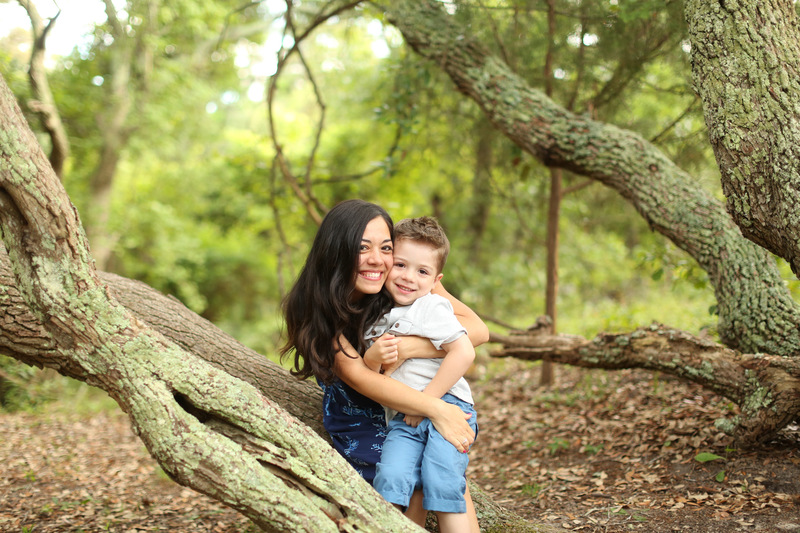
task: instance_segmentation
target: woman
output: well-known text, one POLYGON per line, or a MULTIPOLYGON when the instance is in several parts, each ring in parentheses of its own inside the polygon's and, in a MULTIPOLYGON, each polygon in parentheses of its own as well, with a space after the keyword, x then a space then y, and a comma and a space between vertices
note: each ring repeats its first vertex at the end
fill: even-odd
MULTIPOLYGON (((439 432, 460 451, 467 451, 475 436, 460 408, 424 394, 367 368, 361 357, 365 350, 363 331, 391 307, 392 301, 382 289, 387 275, 392 266, 393 224, 389 214, 379 206, 359 200, 348 200, 337 205, 326 215, 316 235, 304 267, 284 303, 288 339, 281 352, 284 356, 294 350, 294 375, 304 379, 314 375, 323 388, 323 422, 333 441, 335 447, 368 482, 372 482, 386 431, 383 404, 403 413, 428 417, 439 432)), ((434 291, 448 298, 473 343, 477 345, 488 341, 488 330, 476 314, 437 285, 434 291)), ((396 338, 399 359, 442 356, 428 340, 414 337, 396 338)), ((417 501, 416 513, 410 511, 409 516, 416 521, 425 520, 417 501)), ((467 491, 468 512, 475 516, 474 507, 467 491)))

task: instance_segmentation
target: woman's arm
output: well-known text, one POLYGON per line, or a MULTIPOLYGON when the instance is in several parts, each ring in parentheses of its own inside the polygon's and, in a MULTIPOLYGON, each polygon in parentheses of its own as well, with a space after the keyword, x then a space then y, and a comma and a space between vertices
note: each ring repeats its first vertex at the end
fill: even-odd
MULTIPOLYGON (((437 282, 432 292, 447 299, 453 307, 454 313, 461 324, 467 331, 467 336, 475 348, 489 340, 489 329, 476 313, 466 305, 446 291, 441 282, 437 282)), ((402 338, 398 345, 398 356, 400 360, 416 358, 440 358, 445 356, 445 351, 437 350, 427 338, 410 336, 402 338)))
POLYGON ((461 324, 467 331, 468 337, 475 348, 489 340, 489 329, 476 313, 472 309, 449 293, 440 282, 437 282, 432 291, 435 294, 445 297, 452 305, 456 316, 461 324))
MULTIPOLYGON (((429 418, 442 436, 462 452, 466 452, 476 436, 466 421, 470 418, 460 408, 411 388, 395 380, 373 371, 368 368, 361 357, 352 358, 342 351, 336 353, 335 366, 336 375, 351 387, 360 393, 379 403, 405 414, 417 415, 429 418)), ((343 337, 340 342, 343 349, 350 353, 357 352, 343 337)))

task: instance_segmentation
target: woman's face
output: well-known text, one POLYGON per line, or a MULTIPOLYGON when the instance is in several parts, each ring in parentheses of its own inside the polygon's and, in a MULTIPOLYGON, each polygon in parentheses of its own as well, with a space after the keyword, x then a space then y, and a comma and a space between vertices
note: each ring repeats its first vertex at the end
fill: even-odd
POLYGON ((378 216, 370 221, 367 225, 361 240, 360 253, 355 285, 355 295, 359 297, 368 294, 375 294, 380 292, 386 280, 386 276, 393 264, 393 245, 389 228, 386 222, 382 217, 378 216))

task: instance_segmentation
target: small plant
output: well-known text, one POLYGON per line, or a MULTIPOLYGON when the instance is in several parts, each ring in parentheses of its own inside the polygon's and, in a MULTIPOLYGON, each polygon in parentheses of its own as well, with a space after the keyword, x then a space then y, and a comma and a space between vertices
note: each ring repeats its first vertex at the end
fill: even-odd
POLYGON ((724 458, 715 454, 707 452, 703 452, 696 455, 695 458, 696 462, 704 463, 716 460, 724 460, 724 458))
POLYGON ((554 455, 559 452, 557 451, 569 449, 569 443, 566 439, 560 438, 555 438, 548 446, 551 455, 554 455))
POLYGON ((536 498, 540 493, 544 487, 536 482, 532 484, 527 484, 523 485, 522 489, 522 493, 532 498, 536 498))
POLYGON ((601 444, 597 445, 585 445, 583 448, 583 452, 589 455, 594 455, 598 453, 603 450, 603 446, 604 445, 601 444))

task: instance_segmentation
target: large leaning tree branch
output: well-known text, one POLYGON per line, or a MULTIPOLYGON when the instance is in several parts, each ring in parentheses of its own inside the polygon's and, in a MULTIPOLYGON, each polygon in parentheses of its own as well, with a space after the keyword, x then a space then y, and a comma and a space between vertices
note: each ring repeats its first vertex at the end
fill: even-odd
POLYGON ((709 136, 721 173, 721 181, 728 209, 745 236, 788 261, 796 275, 800 275, 800 125, 800 28, 795 3, 791 0, 749 0, 734 2, 690 0, 685 3, 685 15, 689 28, 694 86, 702 100, 709 136))
MULTIPOLYGON (((409 530, 414 527, 373 491, 323 439, 327 438, 321 423, 321 391, 313 383, 294 380, 289 373, 231 338, 174 299, 161 294, 142 283, 94 270, 77 214, 43 156, 3 81, 0 85, 0 225, 5 246, 0 245, 0 352, 32 366, 47 367, 107 391, 130 416, 133 427, 155 459, 174 480, 227 504, 269 531, 364 531, 409 530)), ((473 494, 483 528, 513 531, 556 531, 526 521, 495 504, 473 485, 473 494)))
MULTIPOLYGON (((491 55, 444 11, 440 3, 432 0, 397 0, 388 5, 382 5, 388 20, 400 30, 410 47, 436 64, 451 78, 457 89, 477 103, 495 127, 524 150, 550 166, 561 167, 596 180, 613 189, 629 201, 654 229, 691 255, 709 275, 718 303, 720 337, 727 347, 746 353, 764 353, 796 359, 800 353, 800 309, 785 286, 772 259, 765 250, 745 238, 724 207, 654 146, 635 133, 570 112, 528 84, 499 59, 491 55)), ((766 437, 786 420, 797 414, 792 401, 783 403, 776 422, 728 428, 744 443, 756 441, 766 437)), ((767 375, 747 374, 751 391, 772 391, 767 375)), ((692 361, 678 358, 673 364, 692 366, 692 361)), ((737 352, 729 351, 726 357, 739 358, 737 352)), ((779 409, 766 400, 762 407, 779 409)))
POLYGON ((176 481, 220 501, 245 515, 261 528, 272 531, 298 531, 407 530, 414 526, 357 476, 345 461, 310 429, 251 386, 180 348, 127 311, 111 294, 96 270, 77 214, 22 115, 4 79, 0 85, 0 226, 19 294, 50 338, 43 354, 49 367, 105 390, 130 417, 133 428, 162 468, 176 481))

